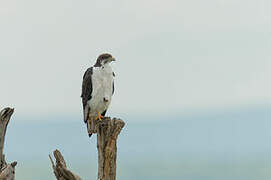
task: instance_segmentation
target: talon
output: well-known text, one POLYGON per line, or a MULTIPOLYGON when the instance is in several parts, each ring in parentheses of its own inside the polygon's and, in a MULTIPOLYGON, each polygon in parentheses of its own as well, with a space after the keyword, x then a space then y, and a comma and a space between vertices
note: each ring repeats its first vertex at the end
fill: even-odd
POLYGON ((96 120, 100 119, 99 120, 101 121, 104 117, 99 113, 101 112, 97 112, 97 116, 96 120))

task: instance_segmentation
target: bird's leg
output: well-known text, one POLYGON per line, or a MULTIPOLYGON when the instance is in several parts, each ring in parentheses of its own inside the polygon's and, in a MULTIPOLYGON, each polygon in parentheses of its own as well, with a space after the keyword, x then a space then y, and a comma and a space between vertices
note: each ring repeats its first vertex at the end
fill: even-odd
POLYGON ((96 120, 99 120, 97 119, 102 120, 104 117, 99 113, 101 112, 97 112, 97 116, 96 120))

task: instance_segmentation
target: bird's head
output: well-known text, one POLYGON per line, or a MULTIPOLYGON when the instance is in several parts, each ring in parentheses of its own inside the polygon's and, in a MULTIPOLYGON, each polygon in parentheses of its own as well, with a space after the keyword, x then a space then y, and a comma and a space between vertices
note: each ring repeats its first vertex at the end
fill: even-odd
POLYGON ((113 58, 111 54, 105 53, 103 54, 102 54, 98 57, 95 65, 93 66, 97 67, 106 65, 112 62, 112 61, 116 61, 115 60, 114 56, 113 58))

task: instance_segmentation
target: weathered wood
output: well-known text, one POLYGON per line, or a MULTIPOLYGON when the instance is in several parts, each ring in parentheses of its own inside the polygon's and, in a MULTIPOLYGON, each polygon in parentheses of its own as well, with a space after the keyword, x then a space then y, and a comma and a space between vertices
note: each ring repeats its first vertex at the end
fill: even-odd
POLYGON ((15 172, 15 167, 17 163, 18 162, 14 162, 10 164, 8 164, 6 163, 4 154, 3 154, 5 139, 6 132, 8 124, 12 115, 14 111, 14 109, 10 108, 6 108, 1 111, 0 112, 0 180, 14 180, 15 172))
POLYGON ((3 168, 2 170, 1 168, 0 179, 1 180, 14 180, 15 176, 15 167, 17 164, 17 162, 13 162, 13 163, 5 165, 3 168))
MULTIPOLYGON (((88 127, 91 127, 91 133, 97 133, 97 138, 98 160, 98 180, 116 180, 116 169, 117 147, 117 138, 125 124, 121 119, 113 118, 112 120, 110 117, 106 117, 101 120, 97 120, 89 118, 90 122, 88 127)), ((81 178, 73 173, 67 169, 66 163, 63 157, 59 151, 55 149, 54 154, 56 161, 56 166, 49 154, 49 157, 51 161, 55 176, 56 176, 57 180, 81 180, 81 178)))
POLYGON ((97 124, 97 138, 98 160, 98 180, 115 180, 116 178, 116 169, 117 147, 117 138, 123 127, 124 127, 125 123, 120 119, 105 117, 102 121, 98 121, 97 124))
POLYGON ((55 176, 56 176, 57 180, 82 180, 79 176, 71 172, 71 171, 67 169, 66 163, 64 159, 64 158, 60 152, 61 151, 55 150, 54 152, 54 156, 56 160, 56 166, 50 155, 49 156, 49 157, 51 161, 55 176))

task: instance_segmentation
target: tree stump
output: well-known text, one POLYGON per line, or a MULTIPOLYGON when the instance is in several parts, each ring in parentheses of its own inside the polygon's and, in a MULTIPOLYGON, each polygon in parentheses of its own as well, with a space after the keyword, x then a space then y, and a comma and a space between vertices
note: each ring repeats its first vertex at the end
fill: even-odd
POLYGON ((0 112, 0 180, 14 180, 15 172, 15 167, 17 164, 17 162, 12 162, 14 163, 8 164, 6 163, 4 154, 3 154, 5 138, 7 127, 11 117, 14 111, 14 109, 10 108, 6 108, 1 111, 0 112))
MULTIPOLYGON (((121 119, 113 118, 112 120, 110 117, 106 117, 101 120, 97 120, 91 122, 96 124, 95 125, 93 133, 97 132, 97 138, 98 160, 98 180, 116 180, 116 169, 117 147, 117 140, 118 136, 125 124, 121 119)), ((54 163, 50 155, 49 156, 53 167, 54 173, 57 179, 58 180, 81 180, 81 178, 73 173, 67 169, 66 163, 63 157, 59 151, 55 149, 54 154, 56 161, 56 166, 54 163)), ((88 126, 88 128, 93 128, 93 126, 88 126)))
POLYGON ((79 176, 73 173, 69 170, 67 168, 66 163, 61 153, 57 150, 54 151, 54 156, 56 160, 56 166, 50 155, 49 156, 49 157, 51 161, 55 176, 56 176, 57 180, 82 180, 79 176))
POLYGON ((98 160, 98 180, 115 180, 116 178, 116 169, 117 147, 117 138, 118 136, 125 124, 121 119, 105 117, 102 120, 97 122, 97 138, 98 160))

